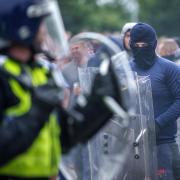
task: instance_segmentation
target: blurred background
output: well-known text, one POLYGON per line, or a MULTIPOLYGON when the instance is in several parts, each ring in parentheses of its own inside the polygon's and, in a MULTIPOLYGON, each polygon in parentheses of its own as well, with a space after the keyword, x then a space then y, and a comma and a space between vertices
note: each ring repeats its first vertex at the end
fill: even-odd
POLYGON ((104 33, 119 33, 123 26, 126 22, 135 21, 141 21, 146 22, 152 25, 156 29, 158 36, 163 36, 180 37, 180 24, 179 26, 180 13, 179 9, 180 5, 180 1, 178 0, 125 0, 59 0, 59 1, 66 30, 69 32, 69 35, 75 34, 79 32, 86 31, 94 31, 104 33))

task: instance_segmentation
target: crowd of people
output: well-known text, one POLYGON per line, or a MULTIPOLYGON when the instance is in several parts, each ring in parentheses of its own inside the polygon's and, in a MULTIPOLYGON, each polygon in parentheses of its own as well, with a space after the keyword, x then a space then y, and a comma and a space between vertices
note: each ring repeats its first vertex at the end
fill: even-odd
MULTIPOLYGON (((79 143, 84 144, 98 132, 114 115, 114 111, 104 103, 104 96, 111 97, 122 110, 122 112, 128 113, 128 108, 124 104, 121 92, 119 89, 118 73, 116 73, 112 63, 108 64, 106 73, 96 72, 92 85, 87 94, 83 94, 84 90, 80 87, 79 68, 99 68, 106 59, 110 60, 113 55, 112 50, 108 47, 95 41, 87 41, 69 42, 69 51, 62 56, 61 52, 58 58, 56 53, 64 48, 57 48, 63 44, 57 44, 53 38, 56 32, 48 33, 57 21, 49 21, 58 14, 57 8, 48 8, 57 6, 56 1, 32 0, 1 0, 0 5, 2 10, 0 13, 0 120, 1 124, 0 129, 0 179, 7 180, 40 179, 67 179, 59 167, 60 157, 67 153, 79 143)), ((180 40, 176 37, 158 37, 154 28, 150 24, 139 22, 128 22, 121 29, 119 35, 114 36, 113 33, 105 37, 111 41, 118 47, 120 51, 126 52, 128 61, 128 67, 139 76, 148 76, 151 81, 152 95, 154 111, 154 117, 157 157, 157 171, 153 173, 157 175, 157 180, 180 180, 180 156, 178 144, 176 139, 178 130, 177 123, 180 115, 180 40)), ((132 180, 133 177, 127 175, 125 180, 132 180)), ((84 180, 88 180, 89 176, 83 176, 84 180)), ((85 157, 84 167, 87 159, 85 157)), ((66 37, 61 41, 66 41, 66 37)))

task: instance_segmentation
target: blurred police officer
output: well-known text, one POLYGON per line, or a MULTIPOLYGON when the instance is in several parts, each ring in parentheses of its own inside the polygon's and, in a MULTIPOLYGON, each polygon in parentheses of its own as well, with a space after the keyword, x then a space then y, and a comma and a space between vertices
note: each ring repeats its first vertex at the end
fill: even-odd
POLYGON ((1 124, 0 131, 0 179, 47 179, 56 175, 58 171, 58 165, 60 158, 61 150, 66 151, 79 142, 84 142, 92 136, 112 115, 110 111, 103 103, 102 98, 105 94, 118 100, 120 99, 117 87, 114 74, 111 66, 108 73, 103 76, 99 74, 96 76, 94 85, 90 96, 86 98, 84 95, 71 112, 65 112, 61 107, 61 102, 64 98, 62 89, 55 75, 55 70, 46 66, 38 60, 38 54, 40 53, 50 58, 53 52, 47 52, 48 48, 43 49, 45 36, 41 34, 46 30, 47 32, 54 31, 48 34, 56 36, 48 37, 49 40, 58 39, 58 33, 55 34, 56 28, 58 10, 56 1, 38 0, 0 0, 0 5, 1 9, 0 14, 0 85, 0 118, 1 124))

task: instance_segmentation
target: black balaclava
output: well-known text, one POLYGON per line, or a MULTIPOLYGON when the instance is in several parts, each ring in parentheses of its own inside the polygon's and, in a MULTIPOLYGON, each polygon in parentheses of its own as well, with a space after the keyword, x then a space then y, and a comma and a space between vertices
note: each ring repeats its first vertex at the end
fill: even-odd
POLYGON ((135 63, 141 68, 144 69, 148 69, 155 63, 155 59, 156 55, 155 51, 157 43, 157 38, 155 30, 149 25, 145 23, 137 23, 132 29, 130 35, 130 47, 131 47, 134 58, 135 63), (134 44, 138 42, 143 42, 148 44, 148 46, 146 47, 136 47, 134 44))

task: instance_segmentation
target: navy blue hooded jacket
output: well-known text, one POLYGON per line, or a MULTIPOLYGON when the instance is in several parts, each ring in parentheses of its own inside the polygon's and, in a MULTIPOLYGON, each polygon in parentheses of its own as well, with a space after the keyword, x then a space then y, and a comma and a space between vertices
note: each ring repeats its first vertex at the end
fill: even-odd
MULTIPOLYGON (((139 65, 135 59, 131 62, 131 66, 133 70, 137 72, 139 76, 149 76, 151 80, 154 111, 154 115, 156 123, 160 126, 160 131, 157 137, 157 143, 165 143, 174 142, 177 131, 177 121, 176 121, 180 115, 180 67, 178 66, 174 63, 166 59, 159 57, 155 54, 153 57, 149 58, 149 59, 145 57, 145 61, 142 68, 141 64, 139 65), (152 62, 148 63, 146 68, 144 66, 146 64, 146 60, 151 61, 151 58, 152 58, 152 62)), ((141 30, 144 29, 149 28, 149 25, 143 24, 139 24, 141 30)), ((139 29, 138 24, 131 30, 135 29, 134 30, 133 35, 137 34, 139 29)), ((150 39, 150 43, 154 41, 156 39, 150 39)), ((145 40, 148 35, 148 33, 144 36, 145 40)), ((137 40, 136 42, 138 42, 138 38, 137 40)), ((143 39, 141 39, 142 43, 143 39)), ((154 51, 155 53, 155 48, 154 51)))

